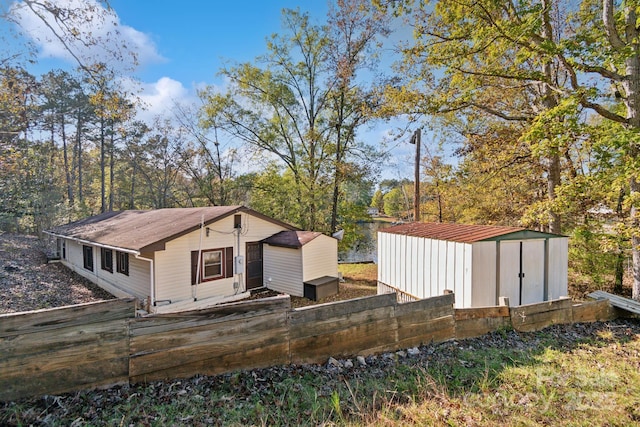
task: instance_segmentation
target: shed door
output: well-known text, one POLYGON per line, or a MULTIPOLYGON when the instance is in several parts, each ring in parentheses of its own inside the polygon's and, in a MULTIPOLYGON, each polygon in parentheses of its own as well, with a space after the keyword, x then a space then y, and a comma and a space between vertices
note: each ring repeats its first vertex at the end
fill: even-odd
POLYGON ((531 304, 544 301, 544 261, 545 255, 544 240, 529 240, 525 241, 500 241, 500 289, 499 296, 509 297, 511 305, 531 304))
POLYGON ((247 275, 246 279, 247 287, 246 285, 247 290, 257 288, 263 286, 263 262, 262 243, 258 242, 248 242, 246 245, 246 271, 247 275))

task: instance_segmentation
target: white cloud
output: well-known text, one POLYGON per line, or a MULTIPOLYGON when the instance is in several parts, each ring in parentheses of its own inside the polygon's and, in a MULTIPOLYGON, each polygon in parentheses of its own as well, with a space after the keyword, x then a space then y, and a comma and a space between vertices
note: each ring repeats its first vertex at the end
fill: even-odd
POLYGON ((122 25, 118 16, 113 10, 107 10, 97 0, 64 0, 50 3, 61 12, 56 15, 34 2, 33 10, 23 2, 14 2, 11 8, 12 15, 25 34, 38 46, 41 56, 62 59, 75 62, 69 50, 82 61, 86 63, 105 62, 114 68, 131 69, 135 68, 135 57, 139 65, 163 61, 165 60, 157 51, 156 46, 148 35, 126 25, 122 25))
POLYGON ((123 86, 133 93, 135 92, 145 108, 138 111, 138 119, 150 123, 156 116, 172 116, 172 110, 177 103, 191 103, 195 101, 195 96, 178 81, 165 76, 155 82, 149 83, 140 83, 132 80, 128 81, 123 81, 123 86), (133 89, 138 88, 138 90, 133 89))

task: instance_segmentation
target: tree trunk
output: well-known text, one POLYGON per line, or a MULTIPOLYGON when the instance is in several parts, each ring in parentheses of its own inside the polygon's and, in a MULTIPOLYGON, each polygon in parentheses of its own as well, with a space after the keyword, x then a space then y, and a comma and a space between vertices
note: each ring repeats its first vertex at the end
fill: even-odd
POLYGON ((82 159, 82 140, 81 136, 82 122, 82 113, 78 112, 77 122, 76 127, 76 147, 77 151, 78 181, 78 198, 81 204, 83 201, 83 175, 82 170, 83 166, 82 159))
POLYGON ((112 129, 110 137, 109 152, 109 207, 108 209, 110 212, 113 211, 114 203, 114 166, 115 162, 114 155, 114 139, 113 124, 112 129))
MULTIPOLYGON (((640 64, 639 47, 637 43, 638 32, 635 27, 636 17, 635 11, 628 5, 627 14, 627 26, 632 37, 634 51, 634 55, 629 55, 626 60, 626 73, 627 77, 623 82, 623 86, 626 92, 626 96, 625 101, 627 109, 628 126, 633 130, 640 131, 640 64)), ((640 191, 640 186, 638 183, 637 177, 634 173, 630 178, 630 198, 632 202, 630 213, 631 241, 632 245, 633 273, 632 299, 640 300, 640 220, 638 217, 638 205, 635 201, 640 191)), ((629 156, 631 164, 637 164, 639 153, 633 142, 630 142, 629 152, 629 156)))
POLYGON ((68 201, 68 205, 71 206, 74 204, 74 196, 68 157, 68 148, 66 136, 65 125, 65 118, 64 113, 61 117, 61 135, 63 147, 63 159, 65 176, 67 192, 68 201))
POLYGON ((105 119, 101 117, 100 122, 100 162, 101 184, 101 213, 106 212, 106 169, 105 158, 106 154, 105 149, 105 119))

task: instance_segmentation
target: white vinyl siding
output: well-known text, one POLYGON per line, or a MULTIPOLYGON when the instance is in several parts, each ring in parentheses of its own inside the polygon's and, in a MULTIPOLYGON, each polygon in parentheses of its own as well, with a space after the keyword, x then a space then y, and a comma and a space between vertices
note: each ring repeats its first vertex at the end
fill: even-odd
MULTIPOLYGON (((146 299, 150 294, 150 263, 136 258, 131 253, 129 256, 129 274, 128 276, 115 271, 111 272, 101 269, 101 251, 99 246, 92 246, 94 270, 90 271, 83 268, 83 245, 71 240, 66 241, 67 260, 62 261, 65 265, 77 273, 102 287, 116 296, 134 296, 142 300, 146 299)), ((115 265, 115 258, 116 252, 114 249, 113 253, 115 265)))
POLYGON ((235 290, 233 284, 241 278, 234 276, 201 283, 192 289, 191 282, 191 252, 193 251, 233 247, 233 257, 238 255, 245 256, 246 242, 259 241, 285 229, 281 226, 241 212, 242 218, 242 229, 240 237, 240 250, 238 254, 238 242, 237 233, 234 228, 234 215, 224 218, 205 227, 202 231, 199 229, 166 243, 165 250, 156 252, 156 299, 176 302, 195 298, 199 299, 217 296, 230 296, 245 290, 244 276, 243 274, 241 289, 235 290), (209 231, 207 236, 207 227, 209 231))
POLYGON ((268 288, 276 291, 285 293, 294 296, 303 296, 303 291, 302 250, 298 249, 278 247, 265 244, 263 250, 263 265, 264 279, 268 288))
POLYGON ((320 277, 327 276, 338 277, 337 241, 335 238, 323 235, 320 235, 302 247, 303 282, 309 281, 320 277))

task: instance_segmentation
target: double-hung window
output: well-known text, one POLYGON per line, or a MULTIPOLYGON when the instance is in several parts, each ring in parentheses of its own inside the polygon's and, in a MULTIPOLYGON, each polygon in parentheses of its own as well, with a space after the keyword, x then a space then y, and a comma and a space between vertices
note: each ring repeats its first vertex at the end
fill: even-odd
POLYGON ((93 271, 93 249, 92 247, 87 245, 83 245, 83 264, 84 268, 90 271, 93 271))
POLYGON ((102 270, 105 270, 112 273, 113 271, 113 252, 111 249, 101 248, 101 266, 102 270))
POLYGON ((128 276, 129 274, 129 254, 125 252, 116 251, 116 264, 117 272, 128 276))
POLYGON ((194 284, 226 278, 233 276, 233 247, 209 249, 199 251, 192 251, 191 256, 191 268, 192 284, 194 284))
POLYGON ((222 250, 214 250, 210 251, 202 252, 202 277, 203 281, 212 280, 217 279, 223 277, 223 257, 222 250))

